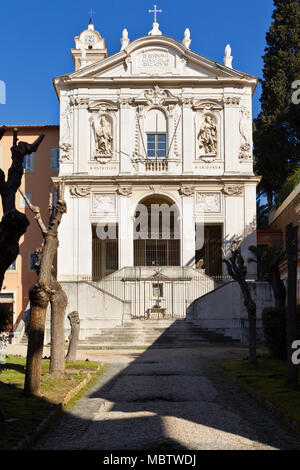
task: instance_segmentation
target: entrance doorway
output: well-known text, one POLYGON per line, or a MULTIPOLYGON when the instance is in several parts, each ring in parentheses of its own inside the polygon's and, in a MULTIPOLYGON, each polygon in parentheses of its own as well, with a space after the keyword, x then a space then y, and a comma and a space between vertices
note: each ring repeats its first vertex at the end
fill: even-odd
POLYGON ((197 268, 205 269, 205 274, 212 276, 222 276, 222 235, 223 229, 221 224, 217 225, 205 225, 204 230, 204 246, 200 250, 196 250, 195 257, 195 263, 197 268))
POLYGON ((172 200, 164 196, 158 195, 153 195, 142 200, 138 206, 135 215, 134 266, 180 266, 180 237, 179 210, 172 200))
MULTIPOLYGON (((93 280, 98 280, 102 279, 108 275, 118 270, 118 227, 116 227, 116 234, 115 238, 108 238, 102 239, 98 237, 99 231, 99 225, 92 225, 92 232, 92 272, 93 280)), ((100 232, 106 232, 106 226, 102 224, 100 232)))

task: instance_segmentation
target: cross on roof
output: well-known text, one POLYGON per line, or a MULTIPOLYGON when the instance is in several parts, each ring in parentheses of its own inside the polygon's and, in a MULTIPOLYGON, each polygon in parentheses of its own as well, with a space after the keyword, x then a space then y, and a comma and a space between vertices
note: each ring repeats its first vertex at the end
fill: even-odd
POLYGON ((97 13, 95 12, 91 9, 90 13, 89 11, 90 17, 90 19, 89 24, 93 24, 93 14, 97 13))
POLYGON ((154 23, 158 22, 157 21, 157 13, 162 13, 162 12, 161 8, 160 10, 157 10, 157 5, 154 5, 154 10, 148 10, 149 13, 154 13, 154 23))

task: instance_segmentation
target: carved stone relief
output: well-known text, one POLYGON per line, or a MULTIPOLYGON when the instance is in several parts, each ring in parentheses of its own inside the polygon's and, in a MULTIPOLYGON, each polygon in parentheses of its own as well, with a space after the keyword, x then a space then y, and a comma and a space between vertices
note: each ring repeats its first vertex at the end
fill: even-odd
POLYGON ((243 196, 244 189, 243 185, 231 184, 233 185, 227 184, 229 185, 225 185, 223 189, 224 194, 228 196, 243 196))
POLYGON ((216 120, 210 114, 206 114, 203 122, 200 128, 199 135, 199 145, 202 155, 217 155, 217 146, 218 142, 217 129, 216 120))
POLYGON ((149 187, 150 191, 152 191, 154 193, 159 193, 161 191, 162 187, 161 185, 150 185, 149 187))
POLYGON ((70 186, 70 192, 71 196, 80 197, 86 197, 90 195, 90 187, 86 186, 77 186, 74 185, 70 186))
POLYGON ((180 195, 185 196, 190 196, 194 195, 195 191, 195 187, 190 185, 181 185, 180 189, 179 190, 180 195))
POLYGON ((119 195, 126 196, 130 196, 132 193, 132 186, 126 186, 120 185, 118 189, 118 191, 119 195))
POLYGON ((152 89, 146 89, 141 95, 134 99, 134 101, 138 106, 138 104, 151 105, 165 105, 176 104, 181 100, 176 96, 172 95, 170 91, 166 89, 161 89, 158 85, 154 85, 152 89))
POLYGON ((61 132, 59 148, 60 150, 60 159, 62 162, 67 161, 72 161, 72 154, 71 133, 71 124, 73 113, 73 107, 70 100, 61 116, 62 119, 61 132))
POLYGON ((223 102, 220 100, 211 101, 209 100, 194 100, 192 106, 194 110, 209 111, 222 110, 223 108, 223 102))
POLYGON ((221 212, 221 200, 220 193, 197 193, 196 204, 196 208, 197 212, 213 213, 217 213, 221 212))
POLYGON ((100 158, 105 159, 103 163, 112 158, 113 154, 113 143, 112 124, 105 115, 101 115, 92 116, 90 120, 93 129, 95 142, 95 157, 96 159, 100 158))
POLYGON ((240 132, 241 136, 241 142, 239 158, 243 161, 252 160, 252 153, 251 148, 250 139, 247 132, 248 125, 248 121, 250 118, 250 114, 248 110, 244 105, 241 109, 239 127, 240 132))
POLYGON ((92 212, 95 213, 115 213, 116 211, 116 199, 115 194, 95 193, 93 193, 92 198, 92 212))

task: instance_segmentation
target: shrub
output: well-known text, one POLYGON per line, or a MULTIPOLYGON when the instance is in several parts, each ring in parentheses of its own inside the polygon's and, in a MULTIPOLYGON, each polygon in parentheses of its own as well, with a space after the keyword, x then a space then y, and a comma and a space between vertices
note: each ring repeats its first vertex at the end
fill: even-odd
MULTIPOLYGON (((287 360, 286 332, 286 311, 275 307, 268 307, 263 310, 262 314, 263 328, 265 340, 265 343, 268 348, 270 352, 272 357, 282 360, 287 360)), ((297 336, 300 340, 300 305, 297 308, 297 336)))

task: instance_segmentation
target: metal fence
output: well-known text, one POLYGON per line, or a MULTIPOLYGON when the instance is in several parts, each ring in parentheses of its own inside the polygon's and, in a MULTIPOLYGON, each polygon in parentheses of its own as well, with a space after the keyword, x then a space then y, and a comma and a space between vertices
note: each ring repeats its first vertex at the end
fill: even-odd
POLYGON ((185 318, 187 307, 196 299, 233 280, 228 276, 218 276, 210 277, 204 274, 197 274, 194 276, 190 276, 174 278, 168 278, 165 276, 161 278, 153 276, 141 279, 116 275, 111 275, 104 279, 96 281, 91 277, 86 277, 82 279, 87 282, 104 293, 130 305, 131 318, 142 318, 146 317, 150 309, 158 306, 164 310, 168 318, 185 318))

